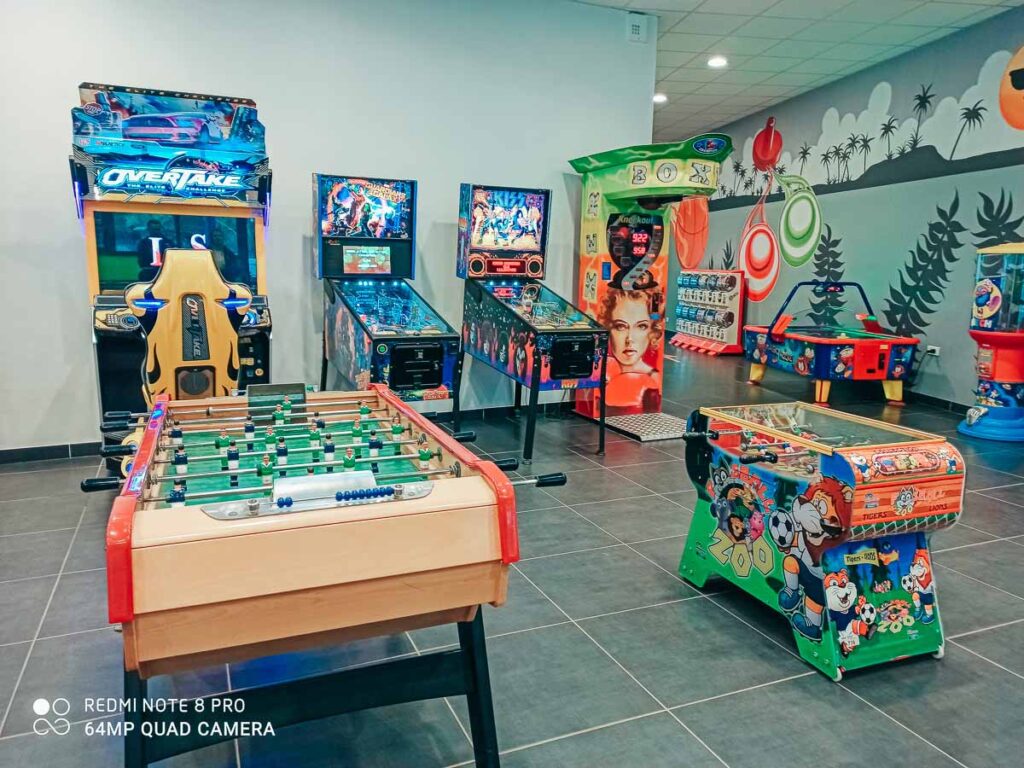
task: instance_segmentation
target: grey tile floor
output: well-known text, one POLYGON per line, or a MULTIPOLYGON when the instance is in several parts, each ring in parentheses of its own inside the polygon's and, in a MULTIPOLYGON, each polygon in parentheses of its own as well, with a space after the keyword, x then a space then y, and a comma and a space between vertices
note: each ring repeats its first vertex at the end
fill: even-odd
MULTIPOLYGON (((946 658, 899 662, 849 675, 835 685, 797 659, 786 620, 718 580, 697 591, 675 575, 695 497, 682 464, 682 443, 635 444, 613 435, 604 457, 595 456, 597 429, 575 418, 541 420, 533 473, 566 470, 570 481, 564 488, 519 490, 519 522, 523 559, 513 568, 508 605, 484 612, 499 737, 505 766, 585 767, 865 765, 880 759, 900 766, 1021 766, 1020 714, 1024 706, 1024 446, 962 439, 955 434, 956 416, 925 406, 885 409, 876 386, 833 387, 835 407, 950 435, 967 457, 969 484, 962 524, 933 538, 943 619, 949 640, 946 658)), ((72 711, 73 729, 65 736, 31 734, 35 698, 120 695, 121 637, 106 625, 103 532, 111 496, 81 496, 77 480, 98 470, 94 459, 0 466, 0 766, 42 765, 87 768, 120 764, 120 739, 84 733, 88 713, 72 711)), ((241 739, 164 762, 167 767, 382 766, 402 768, 467 765, 472 757, 463 702, 455 699, 402 705, 281 729, 273 739, 241 739)), ((184 696, 218 692, 447 647, 456 642, 454 627, 442 627, 327 649, 202 670, 151 682, 153 696, 184 696)), ((770 372, 762 388, 747 387, 742 362, 681 354, 666 365, 666 410, 684 416, 696 405, 805 399, 811 394, 802 381, 770 372)), ((475 451, 498 458, 515 454, 522 426, 498 418, 467 424, 479 433, 475 451)))

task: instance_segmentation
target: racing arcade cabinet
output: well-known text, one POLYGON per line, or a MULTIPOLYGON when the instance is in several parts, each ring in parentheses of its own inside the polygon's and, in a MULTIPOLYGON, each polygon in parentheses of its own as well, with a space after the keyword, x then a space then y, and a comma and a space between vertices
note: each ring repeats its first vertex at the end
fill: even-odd
MULTIPOLYGON (((231 389, 269 381, 271 319, 266 297, 264 234, 269 212, 271 174, 254 102, 247 99, 85 83, 79 86, 80 105, 72 109, 73 147, 70 165, 77 212, 83 222, 101 412, 122 417, 148 410, 155 396, 165 392, 177 399, 229 394, 231 389)), ((104 435, 107 444, 120 442, 127 429, 104 435)))

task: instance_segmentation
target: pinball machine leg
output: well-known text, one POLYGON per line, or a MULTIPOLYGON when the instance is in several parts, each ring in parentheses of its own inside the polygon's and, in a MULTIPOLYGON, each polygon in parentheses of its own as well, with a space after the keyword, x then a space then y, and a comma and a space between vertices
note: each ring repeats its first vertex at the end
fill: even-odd
POLYGON ((468 689, 467 700, 476 768, 498 768, 500 763, 487 659, 481 606, 477 611, 476 616, 471 622, 458 622, 458 629, 461 653, 464 660, 465 674, 468 689))
POLYGON ((597 454, 602 457, 605 453, 606 423, 606 402, 607 348, 602 359, 600 378, 599 395, 599 443, 597 454))
POLYGON ((518 382, 515 383, 513 412, 516 417, 518 417, 521 409, 522 391, 522 385, 518 382))
POLYGON ((905 404, 903 400, 903 380, 883 380, 882 383, 884 393, 888 401, 888 404, 892 406, 901 407, 905 404))
POLYGON ((754 385, 759 385, 765 375, 766 365, 762 363, 751 363, 748 378, 748 383, 754 385))
POLYGON ((831 381, 827 380, 814 380, 815 392, 815 404, 824 407, 828 407, 829 403, 828 402, 831 384, 831 381))
POLYGON ((327 386, 328 361, 326 343, 326 330, 325 332, 325 337, 323 342, 320 378, 320 391, 326 391, 327 386))
POLYGON ((460 432, 461 417, 460 401, 462 374, 464 359, 464 351, 460 348, 456 360, 453 385, 453 409, 452 413, 453 423, 453 432, 460 432))
POLYGON ((124 710, 124 718, 126 723, 131 723, 131 730, 126 731, 124 738, 124 768, 144 768, 148 763, 145 753, 145 740, 141 732, 143 704, 147 694, 147 682, 141 678, 137 672, 126 669, 124 673, 124 697, 132 704, 124 710))
POLYGON ((523 463, 528 465, 532 463, 535 432, 540 386, 540 369, 541 363, 540 354, 535 351, 527 410, 527 422, 523 455, 523 463))

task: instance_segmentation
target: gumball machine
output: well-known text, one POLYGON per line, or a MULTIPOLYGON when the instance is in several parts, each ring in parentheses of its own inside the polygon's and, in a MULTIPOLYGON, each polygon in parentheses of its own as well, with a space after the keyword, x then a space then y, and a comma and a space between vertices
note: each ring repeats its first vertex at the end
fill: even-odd
POLYGON ((979 250, 971 323, 969 333, 978 345, 976 368, 978 379, 975 404, 958 427, 959 433, 980 438, 1007 441, 1024 441, 1024 243, 1012 243, 979 250))

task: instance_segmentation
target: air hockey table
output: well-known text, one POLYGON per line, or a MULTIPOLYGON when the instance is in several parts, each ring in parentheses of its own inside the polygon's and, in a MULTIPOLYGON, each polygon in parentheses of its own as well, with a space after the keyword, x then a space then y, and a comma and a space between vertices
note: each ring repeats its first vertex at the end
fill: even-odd
POLYGON ((769 326, 747 324, 744 328, 744 355, 750 362, 749 383, 760 384, 768 367, 813 379, 815 387, 815 404, 826 406, 833 381, 864 380, 881 381, 889 405, 903 406, 903 387, 912 372, 918 339, 887 332, 878 321, 861 285, 854 282, 805 281, 795 285, 769 326), (863 311, 852 312, 848 305, 847 288, 855 288, 863 304, 863 311))

